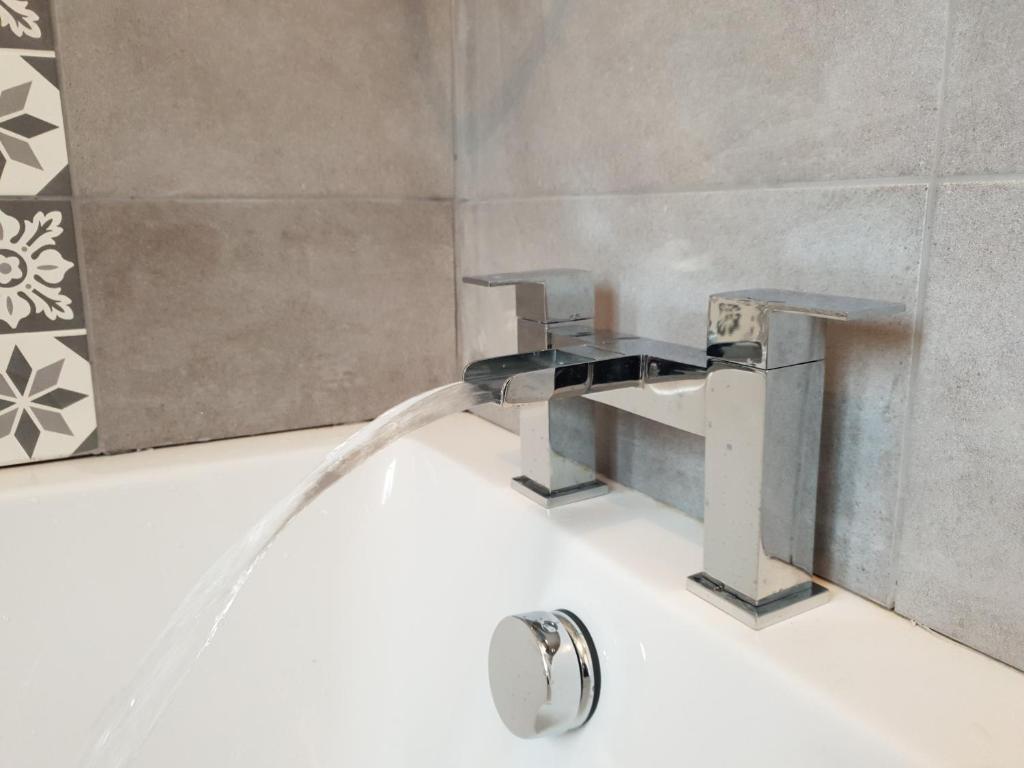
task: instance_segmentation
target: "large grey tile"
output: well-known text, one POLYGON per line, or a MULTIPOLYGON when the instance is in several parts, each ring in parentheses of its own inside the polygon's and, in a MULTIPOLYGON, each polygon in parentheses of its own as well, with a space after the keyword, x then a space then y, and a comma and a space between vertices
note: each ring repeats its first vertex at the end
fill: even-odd
POLYGON ((943 55, 946 4, 927 0, 893 3, 882 0, 842 3, 795 0, 643 0, 625 5, 615 0, 556 0, 546 3, 512 3, 501 0, 457 0, 458 194, 467 198, 544 193, 672 190, 681 186, 920 174, 930 169, 943 55))
POLYGON ((896 610, 957 639, 1024 669, 1024 583, 1020 577, 1024 556, 1024 492, 1021 469, 1024 464, 1024 360, 1020 353, 1020 340, 1024 333, 1024 315, 1020 310, 1024 287, 1024 275, 1021 271, 1021 244, 1024 237, 1024 185, 993 184, 944 186, 939 197, 923 319, 923 335, 919 372, 914 393, 907 504, 902 528, 896 610))
MULTIPOLYGON (((459 269, 464 274, 566 265, 589 268, 597 275, 599 324, 662 339, 703 346, 707 296, 717 290, 764 286, 866 296, 914 303, 925 192, 922 186, 729 192, 461 204, 457 218, 459 269)), ((892 576, 891 549, 910 342, 908 319, 889 324, 831 328, 820 498, 819 573, 882 602, 890 600, 892 576)), ((666 466, 668 455, 679 455, 682 466, 674 471, 650 473, 637 487, 699 516, 702 506, 702 452, 689 441, 674 441, 642 422, 625 418, 620 427, 604 426, 605 439, 618 441, 602 448, 604 467, 619 467, 626 478, 641 478, 646 468, 666 466)), ((464 360, 515 349, 512 290, 497 294, 472 286, 460 286, 460 351, 464 360)))
POLYGON ((119 450, 367 419, 407 396, 452 379, 454 355, 451 206, 443 202, 374 203, 337 201, 197 202, 92 202, 80 205, 80 220, 102 449, 119 450))
POLYGON ((1020 51, 1024 45, 1024 6, 1013 0, 954 0, 951 24, 952 48, 946 92, 942 166, 943 172, 969 174, 1024 171, 1024 101, 1021 97, 1021 76, 1020 51))
POLYGON ((452 187, 450 9, 448 0, 245 0, 233 3, 147 0, 123 4, 97 0, 56 0, 72 157, 78 192, 90 195, 282 195, 302 193, 336 193, 383 196, 450 196, 452 187))

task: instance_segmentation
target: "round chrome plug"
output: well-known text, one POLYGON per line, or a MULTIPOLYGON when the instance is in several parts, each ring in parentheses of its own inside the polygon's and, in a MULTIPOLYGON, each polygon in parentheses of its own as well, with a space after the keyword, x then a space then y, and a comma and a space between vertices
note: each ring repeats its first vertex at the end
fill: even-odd
POLYGON ((564 610, 550 612, 534 612, 506 617, 497 625, 491 640, 489 656, 489 675, 492 698, 503 723, 516 737, 527 738, 558 735, 581 726, 592 716, 598 700, 600 682, 597 656, 587 629, 574 614, 564 610))

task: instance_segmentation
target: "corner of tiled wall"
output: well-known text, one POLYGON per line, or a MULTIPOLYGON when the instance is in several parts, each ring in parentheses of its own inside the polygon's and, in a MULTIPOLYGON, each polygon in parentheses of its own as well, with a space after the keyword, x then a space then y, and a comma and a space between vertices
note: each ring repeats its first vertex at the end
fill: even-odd
MULTIPOLYGON (((1017 345, 1024 323, 1016 309, 1024 288, 1024 108, 1018 52, 1024 44, 1024 7, 1008 0, 817 3, 639 0, 625 14, 614 0, 569 0, 528 6, 496 0, 457 0, 457 262, 460 273, 503 271, 559 265, 589 268, 598 279, 598 320, 627 331, 700 345, 703 307, 709 291, 758 285, 867 296, 904 302, 909 312, 891 327, 830 329, 816 562, 819 575, 1024 670, 1024 608, 1018 576, 1024 556, 1024 494, 1016 468, 1024 459, 1024 377, 1017 345)), ((604 416, 597 467, 614 478, 699 516, 702 506, 702 453, 692 445, 623 414, 604 416)), ((460 355, 467 359, 512 348, 512 299, 459 288, 460 355)))
POLYGON ((52 16, 48 0, 22 0, 0 4, 0 466, 66 457, 93 451, 97 446, 96 414, 71 197, 70 174, 52 16))

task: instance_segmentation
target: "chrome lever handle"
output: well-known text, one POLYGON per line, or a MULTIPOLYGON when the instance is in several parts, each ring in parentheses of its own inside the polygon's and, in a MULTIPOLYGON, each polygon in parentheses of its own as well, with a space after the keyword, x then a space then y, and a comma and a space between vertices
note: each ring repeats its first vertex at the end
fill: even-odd
POLYGON ((823 320, 850 321, 898 315, 905 311, 904 304, 849 297, 770 289, 749 289, 715 294, 709 298, 707 339, 707 354, 712 357, 762 368, 773 368, 823 359, 825 343, 823 320))
POLYGON ((594 315, 594 293, 592 276, 588 270, 574 269, 550 269, 463 277, 464 283, 489 287, 516 286, 516 310, 518 318, 541 323, 567 322, 592 319, 594 315))
POLYGON ((789 312, 829 320, 845 321, 897 315, 905 311, 905 304, 852 297, 772 289, 750 289, 715 294, 710 297, 710 306, 737 304, 753 307, 762 312, 789 312))

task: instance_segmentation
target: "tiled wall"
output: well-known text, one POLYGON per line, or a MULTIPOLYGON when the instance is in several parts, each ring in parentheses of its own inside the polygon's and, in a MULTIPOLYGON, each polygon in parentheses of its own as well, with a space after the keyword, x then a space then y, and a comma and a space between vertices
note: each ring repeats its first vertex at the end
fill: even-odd
POLYGON ((94 450, 97 444, 96 417, 80 263, 76 243, 64 115, 53 24, 48 5, 38 2, 0 2, 0 465, 65 457, 94 450))
MULTIPOLYGON (((1024 292, 1024 101, 1020 97, 1024 9, 1006 0, 881 2, 614 0, 358 0, 230 3, 82 0, 0 1, 0 464, 193 441, 362 419, 454 375, 455 274, 561 265, 595 270, 601 323, 684 343, 701 344, 706 295, 715 290, 762 285, 860 295, 906 302, 908 314, 887 324, 831 328, 817 563, 822 575, 1016 666, 1024 667, 1024 494, 1021 483, 1024 374, 1015 345, 1024 327, 1018 305, 1024 292)), ((701 442, 600 408, 600 469, 696 515, 702 507, 701 442)), ((511 297, 457 288, 461 360, 512 348, 511 297)))
MULTIPOLYGON (((1024 371, 1016 345, 1024 327, 1024 105, 1019 84, 1024 76, 1024 6, 1008 0, 864 2, 641 0, 627 4, 610 0, 456 0, 457 261, 459 274, 561 265, 590 268, 597 277, 599 322, 657 338, 701 345, 707 294, 717 290, 762 286, 849 294, 905 302, 909 312, 892 323, 830 328, 817 564, 820 574, 1017 667, 1024 667, 1024 489, 1024 371)), ((702 510, 702 444, 627 415, 598 408, 601 470, 696 515, 702 510)), ((514 348, 512 297, 459 287, 459 348, 463 360, 514 348)))
POLYGON ((367 419, 409 395, 452 379, 455 366, 452 204, 451 6, 449 0, 360 0, 269 2, 52 0, 0 1, 0 194, 19 200, 0 199, 0 371, 0 465, 88 450, 117 451, 367 419), (94 409, 88 362, 91 353, 96 388, 94 409), (89 309, 86 351, 82 293, 89 309))

